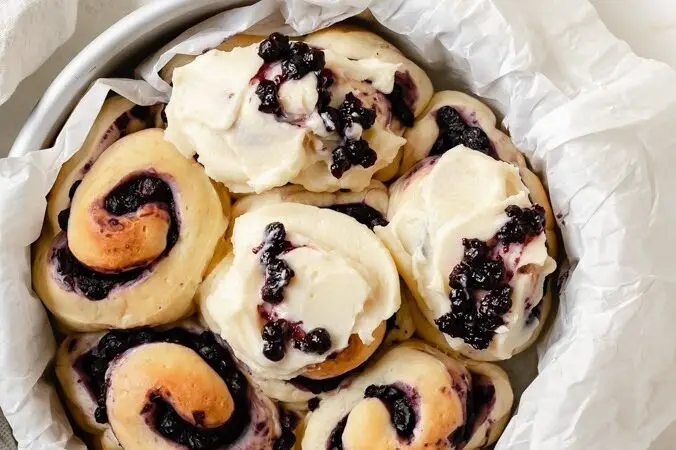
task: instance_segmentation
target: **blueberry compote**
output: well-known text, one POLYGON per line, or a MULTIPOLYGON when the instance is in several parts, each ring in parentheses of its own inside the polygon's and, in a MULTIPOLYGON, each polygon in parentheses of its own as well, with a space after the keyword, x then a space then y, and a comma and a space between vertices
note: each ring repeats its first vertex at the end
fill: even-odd
POLYGON ((205 428, 201 425, 203 413, 195 414, 195 424, 188 422, 177 413, 160 392, 154 391, 148 393, 148 402, 141 412, 146 418, 147 423, 153 426, 159 434, 192 450, 213 449, 224 447, 236 440, 248 426, 250 421, 247 380, 238 370, 228 351, 220 344, 211 332, 194 333, 183 328, 173 328, 166 330, 140 329, 129 331, 112 331, 104 335, 95 347, 78 357, 74 363, 86 386, 97 403, 95 418, 98 423, 108 422, 106 411, 106 372, 112 361, 126 351, 137 346, 149 343, 162 342, 172 343, 184 346, 194 351, 213 369, 219 374, 226 384, 235 404, 234 412, 228 421, 219 427, 205 428))
POLYGON ((484 422, 487 418, 489 413, 495 402, 495 387, 489 378, 485 376, 477 374, 472 374, 472 385, 468 392, 468 398, 466 404, 466 418, 464 424, 453 432, 448 438, 449 442, 455 446, 462 448, 462 444, 467 443, 471 438, 473 433, 477 426, 484 422))
MULTIPOLYGON (((179 232, 179 227, 172 190, 167 182, 153 174, 141 174, 133 177, 122 183, 112 190, 105 198, 103 202, 107 212, 115 216, 121 216, 133 213, 145 204, 156 203, 169 212, 170 224, 167 236, 167 243, 164 251, 160 257, 166 256, 178 240, 179 232)), ((64 282, 69 288, 80 292, 90 300, 103 300, 114 287, 131 282, 139 278, 148 267, 137 268, 117 273, 104 273, 93 270, 82 264, 70 251, 66 240, 56 244, 53 251, 57 271, 62 277, 64 282)), ((67 220, 70 210, 66 209, 59 214, 59 223, 63 231, 67 231, 67 220)), ((79 180, 71 188, 71 198, 79 184, 79 180)), ((112 218, 111 223, 116 220, 112 218)))
POLYGON ((511 204, 505 211, 509 219, 498 231, 495 237, 487 242, 476 239, 463 239, 464 254, 461 263, 454 267, 449 276, 451 311, 435 320, 439 329, 450 336, 463 339, 466 343, 479 350, 488 348, 496 329, 505 323, 502 317, 510 310, 512 303, 511 296, 512 290, 508 283, 509 276, 502 259, 495 249, 508 249, 511 244, 525 245, 544 230, 545 217, 543 208, 537 204, 525 209, 511 204))
POLYGON ((439 129, 439 135, 430 152, 430 155, 440 155, 460 144, 488 155, 497 158, 491 142, 485 132, 479 127, 472 126, 467 124, 459 112, 451 106, 443 106, 437 110, 435 119, 439 129))
POLYGON ((373 126, 376 115, 374 108, 364 108, 361 101, 352 93, 348 93, 339 108, 330 107, 331 95, 330 88, 334 82, 333 73, 325 67, 325 56, 323 51, 301 42, 290 42, 288 37, 274 32, 258 46, 258 54, 266 62, 254 79, 259 83, 255 91, 260 101, 259 110, 266 113, 274 114, 282 121, 285 114, 280 105, 278 96, 279 86, 287 80, 298 80, 311 73, 316 74, 318 98, 316 108, 328 132, 338 132, 342 138, 339 144, 333 151, 330 171, 334 177, 341 178, 344 172, 357 165, 367 168, 375 164, 377 155, 361 137, 361 132, 373 126), (270 63, 281 62, 281 75, 270 81, 264 76, 270 63))
POLYGON ((347 422, 348 415, 339 421, 331 432, 327 444, 327 450, 343 450, 342 438, 347 422))
POLYGON ((402 125, 406 127, 412 127, 415 119, 412 109, 412 105, 416 102, 418 95, 415 85, 408 72, 395 72, 395 79, 392 92, 386 96, 390 102, 393 116, 397 118, 402 125))
MULTIPOLYGON (((294 248, 286 238, 286 231, 284 225, 279 222, 272 222, 265 227, 263 235, 263 242, 252 251, 259 256, 259 262, 265 269, 264 281, 261 291, 261 298, 271 307, 282 302, 284 290, 294 276, 294 272, 285 260, 280 258, 282 254, 294 248)), ((293 341, 294 347, 304 352, 322 354, 327 352, 331 347, 331 339, 327 330, 323 328, 315 328, 307 332, 303 330, 300 323, 292 323, 282 319, 275 319, 273 314, 263 306, 260 310, 266 322, 262 330, 261 336, 263 340, 263 353, 266 358, 272 361, 280 361, 285 356, 287 343, 293 341)))
POLYGON ((299 416, 291 410, 280 409, 280 422, 282 430, 281 436, 277 439, 273 445, 273 450, 291 450, 294 446, 296 442, 296 437, 293 432, 299 421, 299 416))
POLYGON ((414 406, 412 403, 413 398, 405 392, 405 390, 395 385, 369 385, 363 394, 367 398, 378 398, 384 403, 390 414, 392 424, 400 438, 410 439, 416 425, 416 415, 414 406))
POLYGON ((345 204, 337 204, 329 206, 328 208, 347 215, 350 216, 359 222, 372 230, 377 226, 386 226, 388 222, 379 211, 364 203, 347 203, 345 204))

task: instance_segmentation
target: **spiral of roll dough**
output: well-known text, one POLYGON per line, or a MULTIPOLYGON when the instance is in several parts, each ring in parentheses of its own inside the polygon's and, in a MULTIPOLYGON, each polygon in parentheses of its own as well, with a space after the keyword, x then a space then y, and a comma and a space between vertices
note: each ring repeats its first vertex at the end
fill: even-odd
POLYGON ((497 439, 511 410, 513 394, 506 374, 497 367, 484 363, 476 374, 466 368, 463 363, 419 341, 412 340, 392 348, 345 387, 320 403, 319 407, 307 416, 302 448, 307 450, 320 448, 343 449, 458 449, 478 449, 491 444, 497 439), (483 389, 484 395, 474 395, 473 389, 483 389), (474 382, 475 377, 480 379, 480 385, 474 382))
POLYGON ((227 351, 213 335, 194 323, 186 321, 181 323, 161 328, 86 334, 68 337, 59 348, 56 360, 56 373, 74 419, 92 438, 95 447, 117 450, 194 448, 229 449, 269 448, 286 432, 280 424, 277 407, 248 383, 227 351))
MULTIPOLYGON (((337 377, 359 366, 373 354, 383 340, 387 326, 385 321, 397 312, 400 306, 399 280, 394 264, 385 247, 371 231, 346 215, 327 209, 297 203, 272 203, 255 208, 236 218, 231 239, 232 250, 214 270, 201 289, 201 311, 209 327, 222 336, 255 379, 266 380, 290 380, 300 376, 313 380, 324 380, 337 377), (277 257, 286 262, 294 274, 283 291, 283 298, 279 304, 270 304, 263 301, 261 291, 265 284, 264 268, 256 251, 263 244, 266 227, 272 223, 281 223, 285 231, 285 251, 277 257), (262 331, 265 323, 283 318, 293 328, 297 325, 306 333, 317 328, 324 328, 330 337, 330 348, 322 353, 305 352, 295 347, 292 338, 284 344, 284 357, 277 362, 264 357, 262 331)), ((269 395, 289 401, 304 400, 300 398, 289 398, 280 393, 265 391, 269 395)))
POLYGON ((414 296, 421 314, 413 315, 416 329, 420 335, 444 349, 459 352, 472 359, 490 361, 507 359, 528 347, 536 340, 549 311, 551 299, 551 283, 547 286, 546 279, 555 269, 555 252, 556 244, 550 204, 540 183, 534 184, 532 178, 519 168, 460 145, 440 156, 429 157, 421 161, 390 186, 389 225, 375 230, 389 248, 406 283, 414 296), (506 208, 512 205, 527 209, 534 204, 543 206, 545 222, 543 232, 529 238, 525 244, 506 245, 500 250, 497 241, 492 251, 504 267, 506 283, 511 290, 509 310, 503 314, 504 324, 496 327, 487 347, 473 344, 463 338, 442 333, 435 322, 451 311, 449 276, 463 260, 463 239, 478 239, 487 243, 495 241, 497 233, 508 220, 506 208))
MULTIPOLYGON (((93 162, 78 185, 58 184, 49 201, 60 202, 64 195, 72 194, 72 204, 63 213, 66 230, 61 231, 50 226, 50 217, 34 250, 33 285, 41 300, 63 324, 75 330, 84 331, 112 328, 126 328, 167 323, 185 316, 193 309, 192 300, 218 242, 224 234, 227 226, 229 205, 227 195, 212 184, 198 163, 184 158, 164 137, 161 129, 148 129, 125 136, 114 143, 93 162)), ((66 173, 63 178, 70 179, 72 174, 66 173)))
POLYGON ((411 122, 432 94, 431 82, 424 72, 391 45, 373 33, 344 27, 332 27, 329 35, 324 31, 307 36, 301 39, 325 53, 327 73, 334 82, 326 89, 331 93, 330 106, 337 109, 349 93, 354 95, 363 106, 376 112, 375 123, 368 129, 358 131, 356 138, 362 137, 377 156, 372 166, 352 165, 338 176, 329 169, 333 161, 333 152, 341 142, 341 137, 327 126, 318 109, 317 75, 313 72, 298 80, 279 80, 278 98, 282 113, 277 115, 258 111, 260 100, 255 93, 261 78, 278 80, 280 62, 265 63, 257 54, 259 37, 243 35, 224 42, 222 46, 195 58, 183 55, 166 66, 162 76, 166 79, 171 75, 174 86, 172 97, 167 108, 168 138, 187 156, 197 155, 211 177, 222 182, 235 193, 257 193, 292 182, 314 192, 336 191, 340 189, 363 190, 377 171, 381 181, 393 177, 399 164, 404 128, 393 114, 392 90, 396 91, 402 107, 410 110, 411 122), (215 79, 212 75, 227 67, 231 77, 215 79), (216 118, 213 111, 225 111, 216 118), (350 50, 356 42, 359 50, 350 50), (219 95, 225 91, 232 95, 219 95))

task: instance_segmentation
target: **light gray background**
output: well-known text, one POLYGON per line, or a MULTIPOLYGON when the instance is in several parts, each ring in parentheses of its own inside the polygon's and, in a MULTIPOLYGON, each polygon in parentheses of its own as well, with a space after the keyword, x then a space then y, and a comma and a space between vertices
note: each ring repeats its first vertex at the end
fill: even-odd
MULTIPOLYGON (((0 156, 5 156, 28 115, 52 80, 67 63, 88 43, 105 29, 122 17, 137 8, 157 0, 118 0, 112 1, 90 0, 71 0, 79 2, 77 27, 73 36, 36 72, 23 81, 10 100, 0 107, 0 156)), ((672 0, 591 0, 612 32, 629 43, 638 55, 664 61, 676 68, 676 3, 672 0)), ((6 423, 0 411, 0 450, 15 449, 6 423)), ((673 449, 670 443, 676 441, 676 436, 665 436, 651 448, 656 449, 673 449)))

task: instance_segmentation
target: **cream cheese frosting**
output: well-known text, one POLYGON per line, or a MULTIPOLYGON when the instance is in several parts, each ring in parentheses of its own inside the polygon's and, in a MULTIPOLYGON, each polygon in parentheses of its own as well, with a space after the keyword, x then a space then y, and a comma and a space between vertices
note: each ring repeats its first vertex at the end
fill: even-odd
POLYGON ((259 111, 260 100, 255 91, 261 79, 280 79, 281 62, 265 63, 258 54, 258 44, 226 51, 212 50, 199 56, 192 62, 174 70, 172 96, 166 110, 168 122, 166 136, 187 158, 196 155, 210 177, 225 184, 232 191, 238 193, 260 192, 292 182, 316 192, 344 189, 359 191, 368 185, 374 173, 390 164, 406 140, 389 129, 391 119, 390 104, 385 95, 392 91, 398 64, 381 61, 375 58, 353 60, 328 50, 323 50, 326 62, 325 67, 333 76, 331 107, 338 107, 348 92, 352 92, 368 108, 375 108, 377 113, 375 125, 369 131, 353 125, 348 134, 351 139, 364 138, 379 157, 372 167, 353 166, 340 178, 333 177, 329 169, 333 150, 339 143, 341 137, 327 129, 318 109, 317 75, 312 72, 297 80, 285 80, 279 85, 278 98, 284 114, 280 116, 259 111))
POLYGON ((202 295, 202 312, 210 326, 228 342, 237 357, 261 378, 289 379, 302 373, 307 366, 323 362, 331 354, 346 349, 350 335, 356 334, 366 345, 373 340, 373 331, 400 308, 399 282, 396 268, 386 248, 370 230, 347 216, 331 210, 295 203, 279 203, 261 206, 236 218, 232 236, 232 254, 216 268, 202 295), (262 354, 263 340, 260 333, 265 321, 260 313, 261 308, 291 323, 300 323, 304 330, 320 327, 327 329, 331 338, 331 349, 323 354, 305 353, 288 344, 285 357, 277 363, 269 360, 262 354), (258 255, 251 250, 260 246, 266 225, 280 221, 286 229, 286 238, 292 246, 279 257, 286 261, 295 274, 284 291, 284 300, 276 305, 265 304, 260 296, 264 280, 264 271, 258 255))
MULTIPOLYGON (((375 229, 391 249, 409 283, 417 293, 427 319, 432 321, 451 311, 449 274, 463 259, 463 238, 489 241, 508 220, 505 210, 507 206, 514 205, 524 208, 531 206, 528 190, 521 180, 518 168, 461 145, 439 157, 427 158, 392 186, 388 214, 389 226, 375 229)), ((503 316, 504 324, 495 330, 495 335, 486 352, 496 359, 506 359, 527 342, 538 325, 538 319, 530 314, 542 299, 545 277, 554 271, 556 266, 554 260, 548 256, 544 231, 525 244, 513 244, 499 247, 498 254, 502 257, 512 290, 512 305, 508 313, 503 316)), ((458 338, 443 334, 450 347, 470 357, 479 351, 458 338)))

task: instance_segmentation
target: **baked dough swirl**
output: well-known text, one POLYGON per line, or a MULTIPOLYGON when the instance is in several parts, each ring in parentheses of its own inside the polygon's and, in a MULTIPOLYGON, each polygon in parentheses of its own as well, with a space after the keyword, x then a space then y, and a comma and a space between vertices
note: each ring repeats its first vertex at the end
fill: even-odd
POLYGON ((409 341, 391 349, 341 390, 322 401, 316 409, 307 416, 302 448, 306 450, 324 448, 335 450, 346 449, 464 449, 468 450, 482 448, 495 442, 505 424, 511 410, 513 395, 507 375, 496 366, 485 363, 474 363, 467 367, 461 362, 419 341, 409 341))
POLYGON ((332 210, 298 203, 271 203, 256 207, 235 219, 231 240, 233 249, 214 270, 203 286, 201 293, 201 311, 210 328, 221 335, 258 384, 271 397, 285 401, 296 402, 311 399, 310 387, 304 395, 291 386, 279 388, 281 383, 266 383, 266 380, 295 382, 309 384, 333 381, 364 363, 376 350, 383 340, 387 328, 386 321, 398 311, 401 303, 399 281, 395 266, 387 250, 371 231, 350 217, 332 210))
MULTIPOLYGON (((185 316, 193 309, 192 300, 216 246, 228 226, 228 194, 220 194, 195 161, 185 159, 164 137, 161 129, 148 129, 126 135, 96 155, 85 146, 85 154, 76 154, 77 164, 65 165, 48 199, 49 211, 43 233, 34 250, 33 285, 43 302, 62 323, 71 328, 82 331, 164 324, 185 316), (55 215, 57 207, 63 209, 55 215)), ((95 134, 99 128, 96 124, 89 136, 95 134)))
POLYGON ((156 329, 141 329, 71 336, 63 342, 57 354, 56 373, 74 417, 78 424, 91 434, 97 446, 107 449, 139 450, 144 449, 243 449, 276 448, 291 450, 291 445, 282 445, 292 432, 281 425, 278 408, 249 384, 225 348, 214 335, 192 322, 182 323, 156 329))

